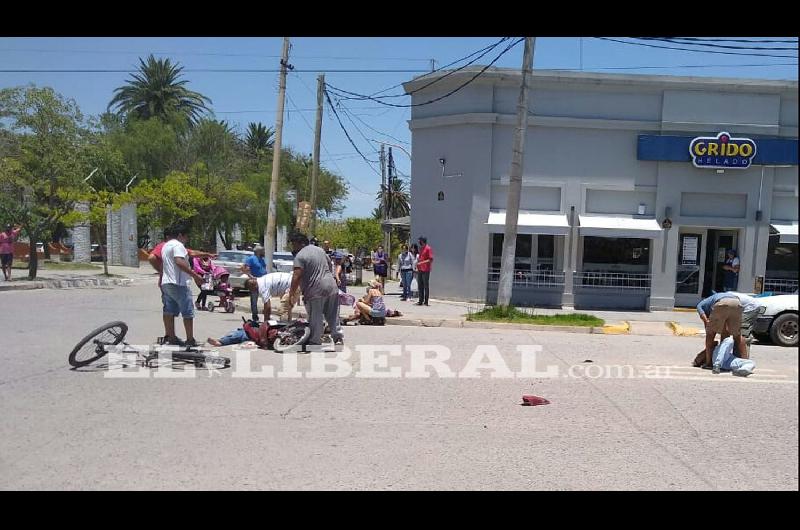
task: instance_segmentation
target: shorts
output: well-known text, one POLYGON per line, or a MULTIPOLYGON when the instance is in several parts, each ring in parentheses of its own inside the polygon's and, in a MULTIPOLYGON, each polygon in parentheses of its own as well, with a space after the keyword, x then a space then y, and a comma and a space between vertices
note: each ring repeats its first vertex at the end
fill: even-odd
POLYGON ((161 288, 162 292, 163 314, 166 315, 177 316, 180 314, 183 318, 188 319, 194 318, 194 303, 192 297, 191 289, 187 285, 182 285, 171 284, 162 284, 161 288))
POLYGON ((12 265, 13 257, 13 253, 8 253, 6 254, 0 254, 0 263, 1 263, 3 267, 9 267, 12 265))
POLYGON ((709 318, 711 326, 711 332, 714 333, 724 334, 726 329, 730 335, 737 336, 741 336, 742 310, 739 299, 731 297, 732 298, 724 298, 715 303, 711 310, 711 314, 709 318))

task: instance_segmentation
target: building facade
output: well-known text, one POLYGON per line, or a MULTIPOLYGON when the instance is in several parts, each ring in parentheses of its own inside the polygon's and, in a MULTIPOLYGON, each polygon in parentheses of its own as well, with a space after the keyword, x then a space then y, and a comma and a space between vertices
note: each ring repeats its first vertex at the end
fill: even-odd
MULTIPOLYGON (((792 292, 798 288, 798 82, 539 71, 531 77, 512 304, 596 308, 666 309, 694 305, 711 291, 724 289, 726 251, 736 249, 740 268, 735 287, 750 292, 764 284, 765 291, 792 292)), ((465 85, 479 70, 466 69, 443 78, 443 72, 420 77, 403 85, 413 102, 410 124, 413 152, 411 193, 413 238, 424 234, 436 253, 430 288, 434 298, 494 302, 497 293, 514 130, 521 75, 518 70, 492 68, 439 102, 426 103, 465 85)))

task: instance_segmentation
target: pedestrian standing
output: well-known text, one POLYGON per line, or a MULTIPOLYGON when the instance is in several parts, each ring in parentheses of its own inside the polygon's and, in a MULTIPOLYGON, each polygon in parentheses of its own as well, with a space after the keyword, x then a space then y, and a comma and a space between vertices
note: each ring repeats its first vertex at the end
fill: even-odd
POLYGON ((411 298, 411 285, 413 274, 414 257, 409 250, 408 245, 403 245, 402 249, 403 249, 398 258, 398 269, 401 275, 402 289, 401 301, 405 301, 411 298))
MULTIPOLYGON (((248 257, 242 267, 243 271, 250 276, 257 279, 267 274, 267 266, 264 258, 265 254, 264 246, 256 245, 253 250, 254 254, 248 257)), ((258 302, 259 292, 250 290, 250 300, 252 320, 258 322, 259 318, 258 311, 258 302)))
POLYGON ((725 291, 735 291, 738 287, 738 278, 740 267, 740 261, 737 255, 736 249, 728 249, 726 253, 726 259, 722 268, 724 272, 723 289, 725 291))
POLYGON ((388 261, 387 256, 382 246, 378 246, 375 255, 373 268, 374 274, 385 290, 385 282, 388 271, 388 261))
POLYGON ((19 225, 15 227, 10 224, 6 224, 5 231, 0 232, 0 264, 1 262, 5 281, 10 281, 11 279, 14 245, 18 238, 21 228, 19 225))
POLYGON ((433 252, 431 248, 427 243, 427 238, 423 236, 419 236, 418 241, 420 248, 419 258, 417 262, 418 278, 419 302, 415 305, 429 305, 430 281, 430 276, 432 268, 433 252))

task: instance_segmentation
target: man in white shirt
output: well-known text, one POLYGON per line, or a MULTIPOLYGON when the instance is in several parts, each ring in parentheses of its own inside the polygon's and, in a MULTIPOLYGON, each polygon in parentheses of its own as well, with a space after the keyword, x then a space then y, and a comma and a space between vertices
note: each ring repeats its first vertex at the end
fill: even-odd
POLYGON ((295 300, 290 299, 289 294, 292 278, 292 274, 283 272, 273 272, 257 278, 251 278, 245 283, 251 293, 257 292, 261 295, 264 306, 264 318, 266 322, 270 319, 271 311, 271 297, 280 297, 280 306, 279 317, 286 313, 288 321, 291 317, 291 311, 293 307, 299 300, 299 294, 295 300))
POLYGON ((193 330, 194 306, 190 287, 188 283, 192 278, 199 287, 203 282, 203 278, 191 269, 188 259, 188 253, 184 245, 188 240, 188 229, 181 224, 172 229, 170 238, 162 249, 162 279, 161 283, 163 310, 163 319, 165 331, 164 341, 169 344, 192 346, 198 345, 194 338, 193 330), (174 318, 180 314, 182 316, 187 338, 185 342, 180 340, 175 334, 174 318))

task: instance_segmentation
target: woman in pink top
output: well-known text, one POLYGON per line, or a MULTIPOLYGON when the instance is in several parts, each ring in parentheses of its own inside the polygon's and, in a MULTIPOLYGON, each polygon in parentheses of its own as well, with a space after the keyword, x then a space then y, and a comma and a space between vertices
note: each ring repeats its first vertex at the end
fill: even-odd
POLYGON ((21 228, 18 224, 15 229, 11 224, 7 224, 4 231, 0 233, 0 261, 6 282, 11 280, 11 270, 13 259, 14 244, 18 238, 21 228))

